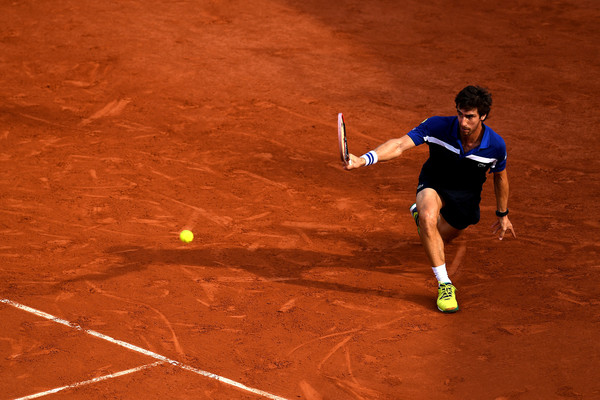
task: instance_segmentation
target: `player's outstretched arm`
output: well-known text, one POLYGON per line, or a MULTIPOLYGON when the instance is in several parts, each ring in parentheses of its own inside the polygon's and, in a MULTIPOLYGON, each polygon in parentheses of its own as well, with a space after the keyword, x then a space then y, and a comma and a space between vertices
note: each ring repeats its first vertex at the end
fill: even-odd
MULTIPOLYGON (((387 161, 399 157, 404 152, 415 146, 413 140, 407 135, 400 138, 391 139, 377 147, 374 151, 378 161, 387 161)), ((350 164, 345 167, 348 170, 359 168, 368 164, 367 159, 350 154, 350 164)))

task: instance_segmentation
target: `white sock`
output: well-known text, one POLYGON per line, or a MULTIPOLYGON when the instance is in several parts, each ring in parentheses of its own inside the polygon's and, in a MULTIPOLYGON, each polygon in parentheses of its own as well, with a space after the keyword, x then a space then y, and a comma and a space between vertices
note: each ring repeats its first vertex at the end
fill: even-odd
POLYGON ((448 276, 446 268, 446 264, 443 264, 437 267, 432 267, 432 269, 436 277, 438 282, 447 283, 451 283, 451 281, 448 276))

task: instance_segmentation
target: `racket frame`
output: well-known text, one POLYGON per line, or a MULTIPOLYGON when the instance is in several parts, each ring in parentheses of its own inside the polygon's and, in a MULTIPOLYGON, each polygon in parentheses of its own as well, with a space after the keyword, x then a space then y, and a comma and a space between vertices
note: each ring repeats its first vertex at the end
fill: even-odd
POLYGON ((345 124, 344 119, 342 113, 338 113, 338 139, 339 145, 340 157, 342 161, 346 166, 350 164, 349 152, 347 142, 347 136, 345 124))

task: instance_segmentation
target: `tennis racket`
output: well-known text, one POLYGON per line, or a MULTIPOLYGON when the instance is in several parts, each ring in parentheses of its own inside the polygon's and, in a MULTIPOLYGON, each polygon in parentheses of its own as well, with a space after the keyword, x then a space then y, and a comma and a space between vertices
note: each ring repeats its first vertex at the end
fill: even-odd
POLYGON ((342 161, 345 165, 349 165, 350 163, 349 153, 348 149, 346 131, 343 115, 342 113, 338 113, 338 136, 340 156, 342 161))

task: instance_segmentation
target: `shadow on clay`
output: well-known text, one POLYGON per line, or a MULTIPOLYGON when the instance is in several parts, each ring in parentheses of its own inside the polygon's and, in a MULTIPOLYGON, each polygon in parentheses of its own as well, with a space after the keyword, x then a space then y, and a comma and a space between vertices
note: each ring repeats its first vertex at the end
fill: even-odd
MULTIPOLYGON (((426 294, 404 293, 402 289, 368 288, 355 286, 344 283, 327 282, 310 278, 315 268, 325 268, 338 270, 347 268, 362 269, 376 273, 386 273, 413 279, 426 280, 428 271, 419 263, 409 263, 398 265, 398 252, 379 253, 358 252, 351 255, 341 255, 296 249, 279 249, 269 248, 249 249, 241 247, 214 249, 155 249, 126 246, 108 248, 107 253, 120 257, 122 262, 114 265, 103 273, 78 277, 68 282, 87 280, 107 280, 121 275, 143 271, 149 264, 184 265, 223 268, 243 269, 265 281, 276 281, 318 289, 370 295, 407 300, 428 308, 431 306, 431 295, 426 294)), ((421 250, 419 246, 407 245, 403 252, 408 250, 418 255, 421 250)), ((331 280, 333 276, 327 276, 331 280)))

